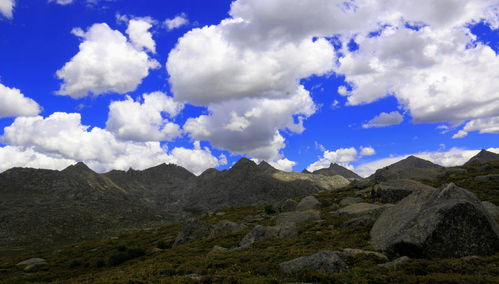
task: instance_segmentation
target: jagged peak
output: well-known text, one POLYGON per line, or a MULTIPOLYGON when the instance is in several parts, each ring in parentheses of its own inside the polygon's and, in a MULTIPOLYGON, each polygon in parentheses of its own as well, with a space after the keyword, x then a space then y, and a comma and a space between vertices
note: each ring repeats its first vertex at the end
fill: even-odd
POLYGON ((77 163, 69 166, 62 171, 63 172, 79 173, 86 172, 90 172, 95 173, 92 169, 87 166, 84 162, 79 162, 77 163))
POLYGON ((257 164, 253 161, 247 158, 243 157, 238 161, 231 167, 231 170, 236 170, 252 168, 258 168, 257 164))

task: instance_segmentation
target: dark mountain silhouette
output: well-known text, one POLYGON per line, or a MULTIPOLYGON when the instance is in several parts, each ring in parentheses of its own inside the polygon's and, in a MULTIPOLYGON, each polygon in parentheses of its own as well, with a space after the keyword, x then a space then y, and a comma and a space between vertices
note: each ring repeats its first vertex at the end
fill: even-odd
POLYGON ((478 154, 473 157, 463 165, 467 166, 481 164, 490 162, 499 161, 499 154, 494 153, 486 150, 481 150, 478 154))
POLYGON ((382 169, 377 170, 373 175, 368 178, 373 179, 376 181, 383 181, 393 179, 404 179, 427 180, 431 180, 441 176, 445 174, 446 168, 428 161, 411 155, 404 159, 382 169))
POLYGON ((346 168, 335 163, 331 163, 329 167, 327 168, 320 169, 313 172, 313 174, 319 174, 329 176, 339 175, 344 177, 347 178, 353 178, 360 179, 361 177, 354 172, 346 168))

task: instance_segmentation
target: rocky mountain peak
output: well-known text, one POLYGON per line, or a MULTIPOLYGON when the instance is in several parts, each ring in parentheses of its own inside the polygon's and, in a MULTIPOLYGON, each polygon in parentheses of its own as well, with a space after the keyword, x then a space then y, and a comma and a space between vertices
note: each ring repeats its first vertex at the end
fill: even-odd
POLYGON ((259 169, 267 173, 272 173, 278 171, 278 170, 265 161, 262 161, 258 166, 259 169))
POLYGON ((313 172, 313 174, 318 174, 328 176, 332 176, 339 175, 344 177, 345 178, 362 178, 354 172, 342 166, 335 163, 331 163, 329 167, 327 168, 320 169, 313 172))
POLYGON ((91 169, 86 165, 86 164, 82 162, 78 162, 78 163, 69 166, 62 171, 64 173, 80 174, 85 173, 96 173, 91 169))
POLYGON ((418 168, 422 169, 439 168, 444 168, 431 162, 427 160, 426 160, 412 155, 400 161, 389 166, 388 167, 388 168, 393 169, 401 169, 418 168))
POLYGON ((258 168, 257 164, 253 161, 247 158, 241 158, 240 160, 233 165, 230 169, 231 172, 238 171, 257 170, 258 168))
POLYGON ((478 154, 473 157, 467 162, 464 164, 465 166, 486 163, 488 162, 499 161, 499 154, 498 154, 482 149, 478 154))

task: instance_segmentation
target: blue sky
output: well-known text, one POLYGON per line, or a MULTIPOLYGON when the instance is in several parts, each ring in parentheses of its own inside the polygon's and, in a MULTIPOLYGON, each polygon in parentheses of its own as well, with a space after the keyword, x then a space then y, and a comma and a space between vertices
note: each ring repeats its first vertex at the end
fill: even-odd
POLYGON ((336 162, 367 175, 379 168, 413 153, 445 166, 460 165, 483 147, 498 152, 499 114, 499 16, 499 2, 490 0, 470 1, 459 0, 427 1, 421 5, 384 0, 373 1, 295 0, 180 1, 84 0, 0 0, 0 171, 16 166, 61 169, 77 161, 84 161, 100 173, 111 169, 146 168, 163 162, 179 164, 198 174, 208 167, 227 168, 244 155, 257 161, 265 160, 284 170, 317 169, 336 162))

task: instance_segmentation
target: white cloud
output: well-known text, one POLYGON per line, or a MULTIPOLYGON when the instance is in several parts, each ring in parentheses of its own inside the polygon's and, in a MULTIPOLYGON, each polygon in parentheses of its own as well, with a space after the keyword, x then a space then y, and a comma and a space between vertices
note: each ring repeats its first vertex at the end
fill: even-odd
POLYGON ((307 169, 312 172, 323 168, 327 168, 332 163, 336 163, 341 165, 347 167, 351 168, 350 163, 358 159, 358 153, 355 148, 351 147, 352 148, 341 148, 334 151, 325 150, 322 157, 317 161, 308 166, 307 169))
MULTIPOLYGON (((481 150, 467 150, 459 148, 453 148, 448 151, 425 152, 421 152, 410 154, 423 159, 424 159, 445 167, 458 166, 462 165, 481 150)), ((397 162, 406 158, 410 155, 400 155, 376 160, 371 162, 365 163, 355 167, 355 171, 360 175, 364 177, 370 176, 372 174, 378 169, 385 167, 397 162)), ((499 153, 499 148, 491 148, 487 150, 494 152, 499 153)))
POLYGON ((109 116, 106 125, 106 129, 113 133, 117 137, 124 140, 141 141, 161 141, 165 140, 169 141, 177 137, 182 133, 179 126, 166 118, 162 114, 167 114, 171 120, 183 109, 183 105, 175 101, 171 98, 160 92, 155 92, 143 95, 143 103, 137 102, 128 96, 126 100, 112 102, 109 107, 109 116))
POLYGON ((189 21, 186 14, 182 13, 184 14, 182 14, 171 19, 167 19, 164 23, 167 29, 170 30, 170 31, 180 27, 188 24, 189 22, 189 21))
POLYGON ((73 0, 49 0, 49 2, 55 2, 57 4, 62 5, 66 5, 71 4, 75 1, 73 0))
POLYGON ((33 116, 38 115, 41 111, 41 107, 33 100, 24 96, 19 89, 7 87, 0 83, 0 118, 4 117, 27 116, 33 116))
POLYGON ((403 116, 397 111, 392 111, 394 112, 387 113, 383 112, 378 115, 362 126, 364 128, 381 127, 385 127, 399 124, 403 122, 403 116))
POLYGON ((246 154, 259 160, 265 160, 269 162, 276 162, 282 158, 280 151, 285 145, 284 140, 278 129, 286 129, 295 133, 301 133, 304 129, 301 121, 315 112, 315 106, 308 92, 302 88, 287 98, 279 99, 250 98, 227 101, 208 105, 209 114, 188 119, 184 126, 184 130, 195 140, 209 140, 213 146, 230 151, 237 154, 246 154))
POLYGON ((13 16, 13 10, 15 6, 15 0, 0 0, 0 14, 1 14, 7 18, 11 19, 13 16))
POLYGON ((57 72, 57 76, 64 81, 58 93, 58 94, 70 96, 74 98, 80 98, 92 94, 97 95, 112 92, 123 94, 129 92, 134 91, 137 87, 148 74, 150 69, 158 68, 159 64, 156 60, 150 59, 147 53, 138 49, 131 44, 124 35, 117 31, 112 29, 105 23, 95 24, 91 27, 86 32, 80 29, 74 29, 72 33, 84 40, 79 47, 79 52, 57 72))
POLYGON ((129 36, 130 40, 134 46, 138 49, 146 48, 148 50, 153 53, 156 53, 156 44, 152 37, 152 35, 148 30, 152 28, 152 24, 147 21, 143 19, 133 19, 129 21, 129 25, 126 32, 129 36))
MULTIPOLYGON (((37 164, 50 168, 60 168, 74 161, 83 161, 95 170, 101 172, 116 169, 126 170, 131 167, 137 169, 143 169, 163 163, 173 163, 183 166, 197 174, 208 168, 217 166, 227 162, 224 157, 214 158, 208 148, 201 149, 196 143, 194 149, 174 148, 168 154, 168 149, 161 147, 160 142, 143 142, 123 141, 116 138, 111 132, 97 127, 91 128, 81 124, 80 113, 55 113, 46 118, 40 116, 34 117, 21 117, 16 119, 13 124, 5 128, 3 140, 11 146, 3 147, 1 151, 8 153, 1 157, 6 159, 11 158, 20 163, 27 162, 22 166, 37 164)), ((0 160, 0 164, 6 163, 8 165, 7 161, 0 160)))
POLYGON ((469 133, 467 132, 475 131, 479 131, 479 133, 491 133, 498 134, 499 132, 499 117, 491 117, 487 118, 472 120, 466 123, 462 130, 458 130, 460 131, 454 135, 453 138, 460 138, 464 137, 469 133))
POLYGON ((31 148, 8 146, 4 147, 0 147, 0 172, 10 169, 14 167, 23 167, 36 168, 51 169, 56 170, 65 168, 70 165, 76 163, 76 161, 55 156, 51 156, 36 152, 31 148))
POLYGON ((376 154, 375 150, 373 149, 375 148, 373 148, 369 146, 370 147, 361 147, 360 155, 363 156, 371 156, 376 154))

